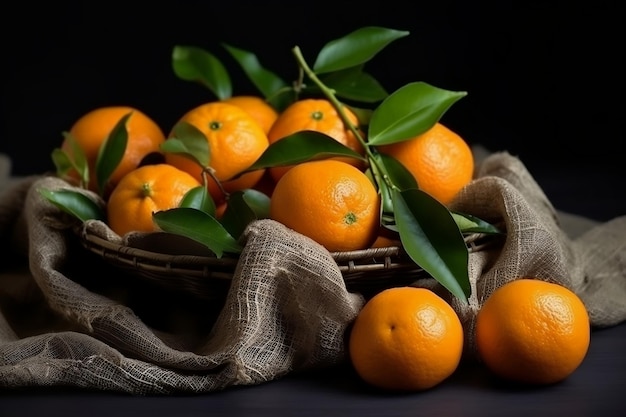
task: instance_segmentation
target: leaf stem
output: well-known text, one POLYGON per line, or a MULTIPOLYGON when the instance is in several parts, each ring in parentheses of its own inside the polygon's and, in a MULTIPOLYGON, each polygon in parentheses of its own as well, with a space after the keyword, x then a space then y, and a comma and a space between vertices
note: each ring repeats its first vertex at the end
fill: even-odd
POLYGON ((324 95, 331 103, 335 108, 344 124, 354 135, 361 144, 366 154, 376 182, 380 187, 383 183, 392 188, 397 188, 391 181, 385 170, 384 166, 378 163, 373 153, 368 144, 365 140, 359 128, 353 124, 344 111, 344 106, 336 97, 335 90, 328 87, 319 79, 315 73, 309 66, 303 56, 299 47, 295 46, 292 51, 302 71, 306 74, 308 78, 316 84, 324 95))
POLYGON ((220 190, 221 193, 227 198, 228 198, 229 194, 223 187, 220 180, 216 177, 215 172, 215 171, 212 167, 208 166, 202 169, 202 177, 205 187, 209 186, 208 185, 208 177, 210 176, 217 185, 220 190))
POLYGON ((352 132, 359 141, 363 147, 367 150, 367 145, 360 131, 347 117, 343 109, 343 104, 337 100, 334 90, 328 87, 320 80, 312 69, 308 65, 303 56, 299 47, 295 46, 292 50, 301 68, 307 76, 310 79, 319 87, 321 91, 333 105, 339 113, 340 117, 344 123, 352 132))

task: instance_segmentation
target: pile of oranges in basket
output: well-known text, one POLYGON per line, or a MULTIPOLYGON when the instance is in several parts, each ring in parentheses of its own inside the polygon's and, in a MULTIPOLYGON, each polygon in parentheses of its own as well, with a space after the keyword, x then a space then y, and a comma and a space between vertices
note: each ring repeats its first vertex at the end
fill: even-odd
MULTIPOLYGON (((103 219, 120 236, 133 231, 150 232, 162 229, 157 214, 185 207, 200 209, 214 222, 241 217, 247 221, 261 217, 273 219, 321 244, 330 252, 353 251, 390 245, 401 246, 428 233, 428 219, 430 212, 443 214, 459 192, 473 180, 475 160, 469 143, 439 120, 448 107, 465 93, 443 91, 423 83, 414 83, 389 96, 380 87, 362 98, 367 102, 383 102, 379 108, 366 110, 342 99, 340 86, 319 82, 317 93, 296 95, 281 103, 271 95, 235 95, 224 93, 181 114, 175 126, 163 126, 140 109, 123 105, 92 108, 74 122, 53 155, 59 175, 73 185, 84 187, 101 196, 107 204, 103 219), (253 217, 233 214, 244 200, 250 206, 253 217)), ((479 311, 472 334, 480 359, 499 377, 530 384, 551 384, 565 379, 582 363, 589 344, 589 320, 583 303, 570 289, 526 276, 495 289, 479 311)), ((466 347, 464 324, 449 304, 427 288, 402 287, 387 289, 370 298, 348 331, 347 343, 351 362, 364 381, 383 389, 412 391, 430 389, 448 378, 459 366, 466 347)), ((303 70, 316 81, 320 75, 344 70, 331 59, 335 49, 345 62, 353 41, 371 37, 383 43, 370 45, 370 55, 406 33, 382 28, 364 28, 328 44, 312 68, 300 59, 303 70)), ((215 62, 213 55, 196 48, 178 48, 173 56, 181 78, 197 80, 192 67, 185 70, 185 54, 215 62)), ((443 282, 456 296, 468 296, 463 275, 458 283, 443 282)), ((453 225, 451 238, 457 239, 465 250, 461 234, 451 215, 442 217, 453 225)), ((245 56, 245 51, 228 47, 235 58, 245 56)), ((360 68, 363 62, 355 61, 346 65, 360 68)), ((432 244, 426 239, 412 249, 432 244)), ((254 67, 248 73, 254 79, 254 67)))
MULTIPOLYGON (((311 98, 298 100, 280 113, 259 96, 234 96, 229 99, 204 103, 189 110, 179 120, 192 124, 204 134, 210 149, 212 176, 207 177, 206 186, 216 206, 217 216, 226 209, 229 193, 249 189, 256 189, 271 197, 270 217, 314 239, 331 251, 358 250, 381 244, 388 235, 381 234, 379 220, 380 196, 364 170, 365 165, 361 159, 340 157, 257 170, 232 178, 253 164, 271 144, 294 133, 309 130, 321 132, 362 154, 364 149, 345 126, 328 99, 311 98)), ((95 172, 100 146, 123 116, 129 115, 126 125, 128 139, 123 157, 107 183, 107 220, 112 230, 121 235, 131 231, 155 231, 158 227, 152 220, 152 213, 177 207, 187 192, 203 183, 203 167, 192 160, 177 153, 165 153, 158 164, 142 164, 144 160, 161 152, 161 146, 173 132, 164 133, 157 122, 140 110, 126 106, 111 106, 92 110, 79 118, 69 130, 69 134, 84 151, 90 171, 95 172)), ((474 162, 470 147, 462 137, 438 122, 428 131, 400 144, 380 146, 380 151, 396 157, 411 171, 421 188, 444 204, 449 203, 458 191, 472 179, 474 162)), ((93 177, 88 186, 94 193, 99 191, 93 177)), ((71 147, 67 139, 61 146, 71 152, 71 147)), ((75 170, 67 173, 70 178, 78 178, 75 170)), ((346 110, 357 126, 356 115, 346 110)))

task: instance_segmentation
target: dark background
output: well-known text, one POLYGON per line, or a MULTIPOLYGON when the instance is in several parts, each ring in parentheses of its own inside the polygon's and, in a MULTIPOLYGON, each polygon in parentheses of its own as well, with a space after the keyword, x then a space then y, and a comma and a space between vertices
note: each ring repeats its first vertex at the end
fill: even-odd
POLYGON ((11 155, 14 175, 27 175, 53 169, 49 153, 60 144, 63 132, 81 115, 98 106, 122 104, 138 107, 156 120, 166 132, 187 109, 214 98, 208 88, 176 78, 171 67, 171 51, 176 44, 201 46, 218 56, 231 72, 235 95, 257 92, 220 45, 222 41, 257 54, 262 64, 288 81, 297 75, 291 48, 297 44, 311 64, 320 48, 327 42, 363 26, 374 25, 410 31, 410 36, 394 41, 365 66, 390 92, 412 81, 424 81, 441 88, 468 91, 468 95, 455 104, 441 120, 472 144, 481 144, 492 150, 505 150, 520 157, 533 173, 588 173, 572 178, 572 192, 582 187, 598 193, 614 193, 611 202, 617 205, 617 212, 626 212, 623 183, 626 178, 624 128, 624 13, 620 2, 492 2, 357 2, 188 1, 182 2, 106 2, 47 2, 35 6, 26 2, 14 3, 11 15, 6 12, 2 29, 2 104, 0 151, 11 155))

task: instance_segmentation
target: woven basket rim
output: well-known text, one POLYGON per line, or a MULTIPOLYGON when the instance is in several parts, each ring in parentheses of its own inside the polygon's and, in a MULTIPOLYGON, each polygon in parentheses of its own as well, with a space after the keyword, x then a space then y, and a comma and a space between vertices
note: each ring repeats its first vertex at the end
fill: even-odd
MULTIPOLYGON (((225 253, 220 259, 201 245, 175 249, 184 251, 200 249, 205 255, 174 254, 160 253, 108 240, 84 224, 74 230, 82 247, 89 252, 96 255, 110 265, 153 287, 168 291, 175 291, 194 298, 218 302, 223 302, 237 267, 239 255, 225 253)), ((347 289, 368 296, 390 287, 412 284, 421 279, 433 279, 428 273, 411 259, 401 246, 392 246, 341 252, 330 252, 338 267, 347 289)), ((498 241, 485 234, 472 234, 464 238, 470 252, 482 250, 498 241)), ((151 237, 172 239, 173 235, 159 231, 163 235, 149 234, 151 237)), ((189 243, 190 239, 177 236, 185 242, 189 243)))
MULTIPOLYGON (((209 275, 219 277, 219 271, 223 270, 228 273, 235 268, 239 258, 238 255, 226 253, 219 258, 214 255, 186 255, 160 253, 122 244, 108 240, 96 234, 90 232, 88 228, 83 226, 77 231, 84 247, 90 251, 100 256, 106 260, 140 269, 156 270, 160 268, 172 274, 188 272, 194 275, 209 275), (208 268, 216 269, 209 274, 208 268)), ((399 246, 369 248, 351 251, 330 252, 331 256, 337 263, 342 273, 364 272, 401 267, 405 268, 409 267, 420 268, 409 257, 403 248, 399 246)), ((491 235, 476 233, 463 237, 470 252, 479 251, 492 244, 491 235)))

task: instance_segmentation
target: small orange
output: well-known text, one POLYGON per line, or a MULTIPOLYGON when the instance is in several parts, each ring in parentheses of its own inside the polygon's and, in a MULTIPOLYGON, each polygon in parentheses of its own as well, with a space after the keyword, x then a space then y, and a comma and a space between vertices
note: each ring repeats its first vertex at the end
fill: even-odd
POLYGON ((220 219, 222 218, 228 206, 228 202, 227 201, 223 201, 225 202, 221 202, 216 208, 215 211, 215 215, 214 217, 219 220, 220 219))
MULTIPOLYGON (((325 99, 311 99, 298 100, 290 105, 279 114, 268 134, 268 139, 271 144, 299 131, 310 130, 320 132, 327 135, 360 154, 364 153, 363 147, 353 133, 344 124, 331 102, 325 99)), ((276 182, 290 167, 270 167, 270 173, 276 182)), ((359 124, 356 116, 349 108, 344 106, 343 110, 352 124, 358 128, 359 124)), ((363 164, 358 160, 353 158, 338 158, 359 167, 363 164)))
MULTIPOLYGON (((252 165, 261 155, 269 145, 267 136, 257 122, 244 110, 234 105, 223 102, 216 101, 203 104, 192 109, 182 116, 180 121, 184 121, 194 126, 202 132, 208 140, 210 151, 210 166, 226 192, 251 188, 263 177, 264 169, 250 172, 233 179, 237 175, 252 165)), ((194 161, 178 154, 166 153, 165 158, 166 162, 194 176, 198 181, 202 182, 202 167, 194 161)), ((207 183, 210 194, 217 203, 222 202, 225 197, 214 180, 210 179, 207 183)))
POLYGON ((472 180, 474 171, 474 158, 470 147, 463 138, 442 124, 437 122, 432 128, 420 135, 405 141, 377 147, 380 152, 393 156, 403 164, 414 176, 420 189, 426 192, 443 204, 449 204, 459 191, 472 180))
POLYGON ((278 111, 265 100, 259 96, 239 95, 240 96, 235 96, 222 100, 224 102, 236 105, 244 110, 257 121, 265 133, 268 134, 273 124, 278 116, 278 111))
POLYGON ((376 239, 371 246, 371 248, 375 248, 396 247, 400 247, 402 246, 401 241, 397 238, 392 238, 388 236, 382 235, 378 235, 376 239))
POLYGON ((270 200, 270 218, 280 222, 292 229, 316 241, 331 251, 348 251, 367 248, 375 239, 379 226, 379 212, 380 200, 376 188, 367 176, 357 168, 347 163, 332 159, 299 163, 285 173, 276 184, 270 200))
POLYGON ((429 289, 412 287, 396 287, 384 290, 373 296, 364 306, 357 316, 349 333, 348 345, 350 360, 357 373, 365 382, 382 389, 398 391, 422 391, 438 385, 454 373, 461 361, 464 341, 463 327, 457 314, 447 302, 429 289))
POLYGON ((500 377, 514 381, 531 384, 551 384, 565 379, 576 370, 585 358, 590 342, 590 323, 587 311, 581 299, 572 291, 561 285, 531 278, 520 278, 498 287, 487 299, 477 314, 475 333, 478 352, 487 367, 500 377))
MULTIPOLYGON (((89 166, 90 178, 88 188, 98 193, 95 171, 95 165, 100 148, 118 122, 126 115, 132 113, 126 124, 128 136, 126 149, 123 157, 118 166, 112 174, 106 192, 110 191, 121 179, 126 174, 139 166, 144 157, 149 154, 159 152, 161 143, 165 140, 164 134, 156 122, 144 113, 137 109, 129 106, 107 106, 94 109, 83 115, 71 126, 69 133, 76 141, 85 154, 89 166)), ((68 141, 64 140, 61 146, 67 153, 71 152, 68 141)), ((69 175, 76 176, 75 171, 69 175)))
POLYGON ((125 176, 112 191, 107 204, 108 225, 112 230, 121 236, 131 231, 151 232, 158 229, 152 218, 153 213, 178 207, 185 194, 190 190, 201 185, 193 176, 168 164, 156 164, 154 165, 145 165, 132 171, 125 176))

